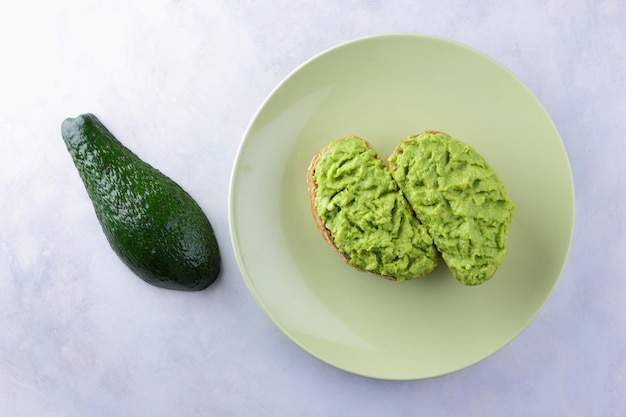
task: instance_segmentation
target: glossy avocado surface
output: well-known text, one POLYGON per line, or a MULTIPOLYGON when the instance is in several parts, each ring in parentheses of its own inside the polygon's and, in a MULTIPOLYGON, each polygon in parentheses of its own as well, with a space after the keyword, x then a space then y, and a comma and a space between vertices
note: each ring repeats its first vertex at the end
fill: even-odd
POLYGON ((204 290, 217 279, 222 265, 217 240, 209 220, 194 199, 174 181, 141 159, 125 146, 92 114, 84 114, 77 117, 65 119, 62 124, 62 136, 92 202, 98 219, 110 245, 124 263, 142 279, 150 284, 158 287, 188 291, 204 290))

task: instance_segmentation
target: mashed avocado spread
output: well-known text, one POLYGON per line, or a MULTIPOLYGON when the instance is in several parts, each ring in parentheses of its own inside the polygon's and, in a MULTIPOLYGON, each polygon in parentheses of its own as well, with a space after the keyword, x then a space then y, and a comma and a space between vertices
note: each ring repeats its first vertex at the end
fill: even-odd
POLYGON ((418 220, 382 160, 358 137, 349 137, 332 142, 320 156, 315 165, 314 181, 316 185, 314 202, 317 212, 325 226, 330 232, 339 251, 347 255, 350 264, 364 270, 395 278, 399 281, 423 276, 432 271, 439 261, 439 255, 427 230, 418 220))
POLYGON ((506 190, 494 171, 473 148, 443 133, 435 132, 425 132, 401 143, 389 160, 390 170, 395 180, 418 216, 426 226, 435 244, 454 276, 465 285, 478 285, 490 278, 500 264, 506 252, 507 235, 513 216, 514 206, 508 198, 506 190))

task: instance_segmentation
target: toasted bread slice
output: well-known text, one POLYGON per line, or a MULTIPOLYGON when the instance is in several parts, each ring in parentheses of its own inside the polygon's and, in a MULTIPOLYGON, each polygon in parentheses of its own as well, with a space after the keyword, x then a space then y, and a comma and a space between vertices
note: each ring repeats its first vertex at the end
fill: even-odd
POLYGON ((307 173, 307 180, 312 214, 319 231, 331 247, 344 258, 349 265, 391 280, 401 281, 421 277, 431 272, 440 261, 440 256, 425 228, 416 217, 382 160, 367 141, 355 136, 350 136, 333 141, 313 157, 307 173))
POLYGON ((474 148, 444 133, 436 131, 425 131, 401 142, 389 158, 389 168, 393 177, 417 215, 426 226, 444 260, 457 280, 466 285, 478 285, 490 279, 499 267, 507 250, 507 237, 513 216, 514 206, 507 196, 507 191, 494 170, 474 148))

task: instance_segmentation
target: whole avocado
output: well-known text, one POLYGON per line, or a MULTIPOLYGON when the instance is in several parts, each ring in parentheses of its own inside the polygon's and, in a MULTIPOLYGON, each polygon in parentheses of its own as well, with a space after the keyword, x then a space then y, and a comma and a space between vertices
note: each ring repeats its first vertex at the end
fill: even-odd
POLYGON ((157 287, 187 291, 197 291, 205 289, 217 279, 222 265, 217 240, 209 220, 194 199, 174 181, 141 159, 126 147, 92 114, 84 114, 77 117, 64 120, 61 128, 64 141, 92 202, 98 219, 110 245, 125 264, 137 275, 146 282, 157 287))

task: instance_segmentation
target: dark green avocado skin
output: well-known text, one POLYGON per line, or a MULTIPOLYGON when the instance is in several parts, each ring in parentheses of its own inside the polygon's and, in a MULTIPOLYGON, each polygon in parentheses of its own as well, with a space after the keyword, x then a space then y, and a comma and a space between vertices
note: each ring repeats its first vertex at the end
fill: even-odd
POLYGON ((92 114, 85 114, 64 120, 62 124, 62 136, 92 202, 98 219, 112 248, 126 265, 146 282, 157 287, 187 291, 197 291, 205 289, 217 279, 221 266, 219 248, 212 226, 203 211, 190 195, 171 179, 142 160, 115 138, 111 132, 92 114))

